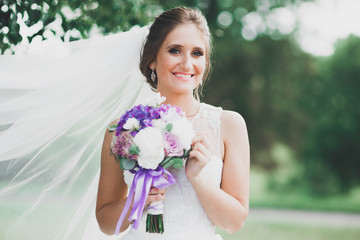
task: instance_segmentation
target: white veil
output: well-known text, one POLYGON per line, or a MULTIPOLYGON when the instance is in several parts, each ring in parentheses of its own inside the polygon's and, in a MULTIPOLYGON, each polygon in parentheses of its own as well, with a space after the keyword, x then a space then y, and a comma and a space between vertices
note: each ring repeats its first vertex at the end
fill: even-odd
POLYGON ((94 213, 100 161, 100 151, 104 134, 109 123, 120 116, 124 111, 142 99, 148 98, 153 94, 138 68, 140 51, 148 30, 147 27, 126 32, 89 40, 85 40, 59 45, 56 52, 50 52, 45 48, 41 52, 28 55, 0 56, 0 224, 0 239, 103 239, 99 232, 94 213))

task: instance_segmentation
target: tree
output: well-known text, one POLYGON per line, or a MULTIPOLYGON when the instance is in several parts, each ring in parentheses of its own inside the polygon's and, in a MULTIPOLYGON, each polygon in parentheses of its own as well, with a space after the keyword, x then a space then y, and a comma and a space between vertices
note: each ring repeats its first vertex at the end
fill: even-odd
POLYGON ((360 64, 358 60, 360 57, 360 37, 350 36, 349 38, 338 43, 335 53, 330 57, 319 62, 320 71, 316 80, 305 90, 307 94, 303 104, 311 117, 311 125, 307 131, 302 152, 302 157, 305 168, 305 175, 313 191, 318 194, 324 194, 334 192, 339 192, 346 193, 354 186, 360 184, 360 175, 358 170, 360 169, 360 148, 356 145, 360 131, 359 123, 360 121, 360 64))
POLYGON ((43 40, 47 38, 47 34, 60 34, 63 41, 67 36, 69 41, 88 37, 91 30, 96 26, 104 34, 112 32, 123 31, 130 29, 133 25, 144 25, 148 23, 158 8, 158 6, 146 4, 145 1, 117 0, 66 0, 62 1, 44 0, 26 0, 22 1, 12 0, 0 0, 0 47, 2 54, 7 49, 20 43, 23 39, 20 33, 20 27, 19 20, 24 22, 27 27, 35 27, 37 30, 27 37, 30 43, 36 36, 40 36, 43 40), (60 21, 61 30, 57 29, 56 22, 60 21))
MULTIPOLYGON (((44 40, 51 34, 57 34, 64 40, 70 41, 82 38, 88 38, 92 29, 98 28, 103 35, 112 32, 125 31, 135 25, 143 26, 149 23, 153 17, 163 10, 182 5, 192 7, 198 7, 204 12, 207 18, 211 29, 219 33, 226 31, 231 31, 235 30, 240 33, 241 26, 241 16, 248 12, 255 11, 262 6, 262 1, 203 0, 187 0, 183 1, 177 0, 170 1, 162 0, 145 1, 145 0, 65 0, 61 1, 45 0, 0 0, 0 48, 2 53, 20 43, 24 39, 20 33, 21 29, 20 23, 23 22, 25 27, 32 27, 32 31, 27 39, 30 43, 35 37, 39 36, 44 40), (222 12, 230 18, 238 19, 238 21, 232 21, 227 26, 219 24, 219 17, 222 12), (56 25, 60 21, 60 30, 56 25)), ((262 9, 260 14, 265 14, 274 9, 291 3, 298 2, 297 0, 270 0, 266 2, 267 10, 262 9)))

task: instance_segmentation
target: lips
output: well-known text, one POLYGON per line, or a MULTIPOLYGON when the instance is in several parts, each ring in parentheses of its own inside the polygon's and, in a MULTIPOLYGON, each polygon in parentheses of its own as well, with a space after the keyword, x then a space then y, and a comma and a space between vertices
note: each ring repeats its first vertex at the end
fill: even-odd
POLYGON ((184 80, 190 80, 191 78, 192 76, 193 78, 194 74, 184 73, 173 73, 173 75, 179 79, 184 80))

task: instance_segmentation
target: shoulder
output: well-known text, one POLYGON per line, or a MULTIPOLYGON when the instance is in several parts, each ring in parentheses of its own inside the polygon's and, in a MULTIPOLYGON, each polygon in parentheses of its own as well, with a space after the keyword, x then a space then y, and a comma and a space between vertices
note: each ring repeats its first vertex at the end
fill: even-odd
POLYGON ((118 118, 114 120, 107 125, 104 138, 104 141, 111 141, 112 138, 115 132, 113 131, 108 130, 111 128, 111 127, 119 122, 120 118, 118 118))
POLYGON ((247 137, 247 130, 246 123, 243 117, 238 113, 234 111, 224 110, 223 111, 221 117, 221 130, 223 137, 225 141, 230 138, 232 139, 233 138, 243 136, 247 137))
POLYGON ((223 110, 221 118, 222 122, 226 124, 224 125, 242 125, 242 126, 246 125, 244 118, 237 112, 233 111, 225 110, 223 110))

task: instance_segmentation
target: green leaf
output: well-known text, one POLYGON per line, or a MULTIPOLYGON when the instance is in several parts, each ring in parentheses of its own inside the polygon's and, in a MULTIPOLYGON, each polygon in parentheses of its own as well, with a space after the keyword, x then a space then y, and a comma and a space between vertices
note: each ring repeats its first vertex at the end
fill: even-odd
POLYGON ((133 169, 136 165, 136 161, 134 160, 123 158, 121 158, 120 161, 120 165, 121 169, 125 170, 129 170, 133 169))
POLYGON ((172 158, 162 167, 166 169, 170 167, 173 167, 177 169, 181 169, 183 166, 183 162, 181 158, 172 158))
POLYGON ((113 124, 108 127, 109 132, 113 132, 116 131, 116 130, 118 126, 118 124, 113 124))
POLYGON ((183 158, 188 158, 189 156, 190 151, 191 153, 192 148, 192 146, 190 149, 186 150, 184 150, 184 153, 183 158))
POLYGON ((172 167, 178 169, 182 169, 183 165, 183 160, 180 158, 175 158, 173 159, 173 163, 172 167))
POLYGON ((166 129, 168 132, 172 132, 171 131, 173 127, 173 124, 171 123, 170 123, 166 125, 166 129))
POLYGON ((139 147, 135 145, 131 145, 131 147, 129 149, 129 153, 133 155, 141 153, 140 152, 140 151, 139 147))
POLYGON ((167 157, 169 158, 165 158, 160 164, 162 166, 163 166, 169 162, 173 157, 167 157))
POLYGON ((115 161, 120 163, 121 156, 117 154, 115 156, 112 152, 111 150, 111 155, 112 153, 115 158, 115 161))

